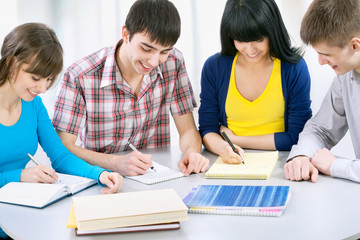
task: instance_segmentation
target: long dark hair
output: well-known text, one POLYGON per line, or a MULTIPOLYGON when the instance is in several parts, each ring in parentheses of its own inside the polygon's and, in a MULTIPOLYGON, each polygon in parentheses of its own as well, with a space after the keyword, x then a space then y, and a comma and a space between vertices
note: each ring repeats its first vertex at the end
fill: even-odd
POLYGON ((291 41, 282 19, 279 9, 274 0, 227 0, 221 22, 220 32, 221 38, 221 55, 234 55, 237 51, 234 44, 234 40, 242 42, 248 42, 261 40, 265 37, 269 37, 269 46, 270 56, 280 59, 282 61, 290 63, 298 63, 301 58, 301 49, 297 48, 291 47, 291 41))
POLYGON ((55 81, 57 76, 61 71, 63 67, 63 50, 59 41, 58 40, 54 31, 45 25, 40 23, 27 23, 18 26, 5 37, 1 50, 0 69, 0 86, 4 85, 19 68, 23 64, 30 64, 25 71, 44 78, 53 78, 53 79, 49 87, 51 87, 55 81))

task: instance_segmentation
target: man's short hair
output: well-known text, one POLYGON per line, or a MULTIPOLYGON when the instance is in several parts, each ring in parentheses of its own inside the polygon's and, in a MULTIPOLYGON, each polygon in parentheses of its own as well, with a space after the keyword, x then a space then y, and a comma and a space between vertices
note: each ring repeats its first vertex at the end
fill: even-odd
POLYGON ((179 14, 176 8, 172 3, 167 0, 137 0, 132 6, 128 14, 125 22, 125 26, 128 30, 130 34, 130 42, 134 33, 141 33, 143 32, 150 35, 150 40, 164 46, 174 46, 180 36, 181 26, 181 22, 179 14))
POLYGON ((300 33, 301 38, 304 43, 313 45, 320 42, 324 41, 331 46, 344 47, 354 36, 359 36, 360 30, 360 0, 314 0, 309 7, 303 18, 300 33))

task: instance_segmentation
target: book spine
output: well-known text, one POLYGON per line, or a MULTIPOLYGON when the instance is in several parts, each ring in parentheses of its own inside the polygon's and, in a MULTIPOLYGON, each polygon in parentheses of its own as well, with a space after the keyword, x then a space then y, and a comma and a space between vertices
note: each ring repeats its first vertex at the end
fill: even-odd
POLYGON ((240 174, 242 175, 236 174, 220 174, 210 173, 206 173, 205 176, 206 178, 219 179, 241 179, 260 180, 264 180, 268 179, 268 175, 264 174, 240 174))

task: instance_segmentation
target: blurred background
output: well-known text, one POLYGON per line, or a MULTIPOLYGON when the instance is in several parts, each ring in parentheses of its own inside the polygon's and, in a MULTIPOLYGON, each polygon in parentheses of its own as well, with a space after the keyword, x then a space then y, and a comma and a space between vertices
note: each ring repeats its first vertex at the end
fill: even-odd
MULTIPOLYGON (((134 0, 10 0, 0 0, 0 8, 2 12, 0 16, 0 40, 2 45, 4 37, 17 25, 28 22, 42 22, 54 29, 64 49, 64 69, 77 60, 103 47, 115 45, 121 37, 121 28, 124 24, 126 16, 134 0)), ((172 0, 179 12, 182 22, 181 36, 175 46, 184 54, 186 66, 199 104, 200 82, 200 77, 202 66, 206 59, 213 54, 220 51, 220 21, 226 0, 172 0)), ((322 66, 318 64, 316 52, 311 48, 302 44, 299 34, 301 19, 312 0, 276 0, 281 12, 283 19, 295 46, 302 46, 305 50, 304 57, 308 65, 312 81, 311 94, 313 114, 317 112, 326 93, 335 75, 332 69, 328 66, 322 66)), ((335 154, 350 157, 354 156, 350 138, 348 133, 345 138, 332 150, 335 154)), ((57 85, 41 96, 48 110, 51 118, 53 114, 53 107, 57 90, 57 85)), ((172 122, 172 145, 178 145, 178 134, 172 122)), ((197 122, 197 108, 194 113, 197 122)))

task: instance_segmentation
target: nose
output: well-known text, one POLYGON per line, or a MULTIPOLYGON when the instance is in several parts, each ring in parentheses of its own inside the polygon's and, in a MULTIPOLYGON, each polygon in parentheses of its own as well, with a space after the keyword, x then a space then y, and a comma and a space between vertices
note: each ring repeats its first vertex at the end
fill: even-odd
POLYGON ((152 67, 155 67, 159 65, 159 57, 160 59, 159 53, 155 53, 153 54, 152 54, 149 60, 149 65, 150 63, 152 67))
POLYGON ((37 90, 41 93, 45 93, 46 92, 49 85, 49 83, 47 79, 45 77, 43 80, 42 78, 39 82, 38 80, 37 88, 36 86, 37 90))
POLYGON ((257 49, 253 44, 252 42, 249 42, 246 47, 246 50, 249 55, 251 55, 255 53, 256 53, 257 49))
POLYGON ((324 65, 328 63, 328 59, 327 61, 326 56, 319 54, 318 55, 318 61, 320 65, 324 65))

